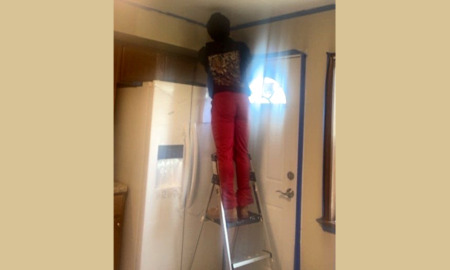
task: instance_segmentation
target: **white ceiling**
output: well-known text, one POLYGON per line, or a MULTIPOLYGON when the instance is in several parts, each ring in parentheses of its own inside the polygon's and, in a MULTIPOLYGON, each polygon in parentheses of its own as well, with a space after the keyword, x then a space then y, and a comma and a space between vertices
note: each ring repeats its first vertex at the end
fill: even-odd
POLYGON ((205 24, 213 12, 221 12, 229 18, 231 22, 231 26, 234 26, 282 15, 288 14, 296 12, 325 6, 335 4, 335 0, 123 0, 123 1, 136 3, 143 6, 163 12, 169 13, 201 23, 205 24))

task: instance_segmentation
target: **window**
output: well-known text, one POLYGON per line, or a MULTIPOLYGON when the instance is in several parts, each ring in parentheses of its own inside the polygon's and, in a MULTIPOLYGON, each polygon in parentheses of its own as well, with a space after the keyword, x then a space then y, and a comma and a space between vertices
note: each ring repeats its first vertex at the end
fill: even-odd
POLYGON ((257 73, 256 77, 250 82, 249 87, 251 91, 251 95, 249 98, 250 103, 260 104, 264 104, 268 103, 273 104, 286 104, 286 97, 285 92, 283 88, 279 82, 272 77, 278 77, 282 75, 274 76, 263 76, 263 74, 259 74, 257 73))

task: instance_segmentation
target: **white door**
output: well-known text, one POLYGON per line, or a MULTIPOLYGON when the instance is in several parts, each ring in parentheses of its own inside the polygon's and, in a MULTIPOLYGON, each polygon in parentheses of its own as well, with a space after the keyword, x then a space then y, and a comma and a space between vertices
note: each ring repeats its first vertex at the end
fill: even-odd
POLYGON ((296 217, 297 180, 302 178, 297 175, 299 152, 299 122, 301 70, 302 57, 297 56, 271 58, 266 60, 264 67, 260 71, 259 78, 250 85, 252 90, 250 116, 251 123, 250 140, 250 152, 252 156, 252 164, 256 175, 263 207, 263 212, 266 218, 269 237, 271 241, 274 261, 273 266, 274 270, 290 270, 294 268, 294 257, 296 217))

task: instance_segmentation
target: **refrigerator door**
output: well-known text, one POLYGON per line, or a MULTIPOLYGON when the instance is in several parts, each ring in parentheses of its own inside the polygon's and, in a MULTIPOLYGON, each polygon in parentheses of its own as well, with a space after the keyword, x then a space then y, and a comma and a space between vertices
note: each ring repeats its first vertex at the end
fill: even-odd
POLYGON ((211 127, 211 100, 207 93, 207 89, 203 87, 194 87, 192 95, 191 134, 192 175, 187 187, 185 206, 183 250, 182 265, 182 270, 209 269, 220 269, 222 262, 222 246, 220 228, 212 223, 204 223, 202 238, 199 240, 202 223, 202 219, 206 209, 212 186, 211 180, 212 172, 211 154, 215 152, 215 148, 212 136, 211 127), (197 248, 196 254, 202 254, 194 258, 194 252, 197 248))
POLYGON ((148 161, 146 195, 144 215, 144 223, 142 235, 141 270, 156 269, 216 269, 221 263, 220 232, 212 226, 211 236, 201 248, 205 255, 198 267, 193 264, 193 251, 199 235, 202 215, 205 209, 210 190, 212 173, 210 155, 215 151, 210 126, 210 114, 211 100, 207 95, 207 88, 160 81, 153 81, 152 86, 152 111, 148 161))
POLYGON ((210 119, 211 99, 207 96, 207 88, 159 81, 143 83, 143 87, 122 88, 118 90, 117 108, 115 122, 115 176, 117 180, 126 183, 129 189, 124 230, 124 250, 122 258, 122 268, 142 270, 165 269, 219 269, 221 265, 221 247, 220 232, 214 224, 203 230, 205 237, 197 244, 202 216, 206 206, 211 186, 212 170, 210 156, 215 150, 211 132, 210 119), (195 262, 193 259, 194 248, 198 247, 197 254, 202 254, 195 262))
POLYGON ((189 169, 190 165, 188 147, 190 138, 189 133, 192 87, 193 86, 156 81, 152 83, 153 91, 152 110, 147 177, 146 195, 144 215, 144 223, 142 235, 141 270, 158 269, 180 269, 181 265, 183 238, 184 200, 185 196, 184 183, 189 180, 189 169))

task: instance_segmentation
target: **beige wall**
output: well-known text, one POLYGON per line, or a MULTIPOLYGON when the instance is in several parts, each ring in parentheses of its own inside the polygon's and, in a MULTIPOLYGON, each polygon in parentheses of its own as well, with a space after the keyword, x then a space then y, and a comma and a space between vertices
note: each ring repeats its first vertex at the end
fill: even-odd
POLYGON ((176 18, 164 15, 160 13, 137 7, 122 1, 115 0, 114 5, 114 31, 116 31, 140 37, 165 43, 195 50, 199 50, 208 39, 204 26, 198 25, 176 18))
POLYGON ((243 29, 235 31, 232 34, 235 39, 246 41, 254 53, 262 53, 296 49, 307 53, 306 78, 305 123, 304 154, 302 198, 301 258, 301 270, 331 270, 335 268, 335 235, 323 231, 315 219, 321 218, 322 204, 322 173, 323 139, 323 104, 327 58, 326 52, 335 52, 335 10, 315 14, 243 29))

